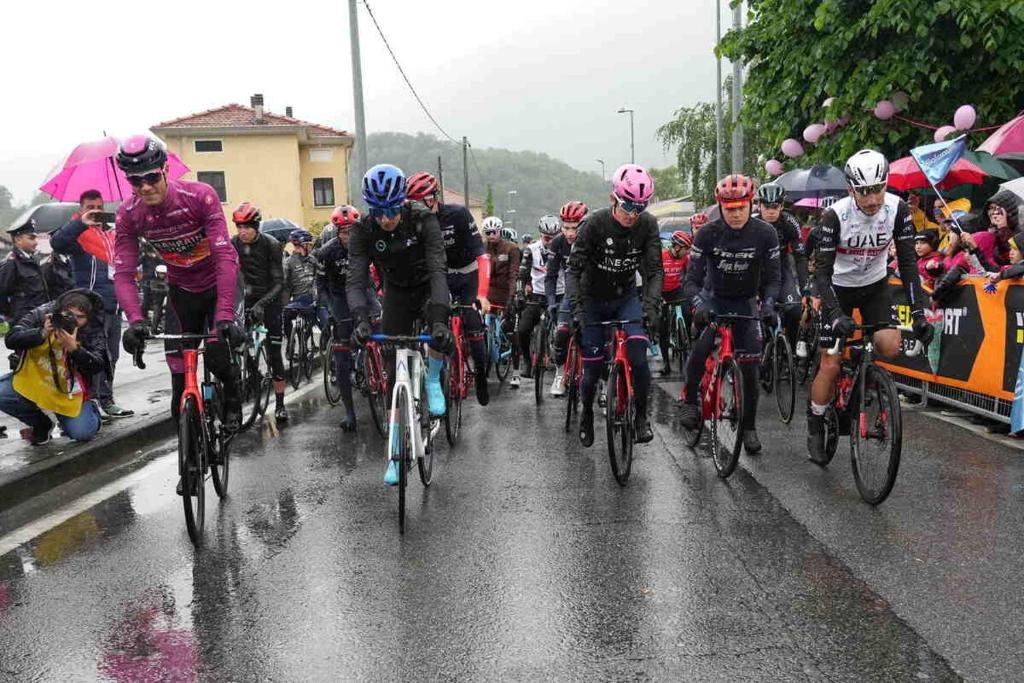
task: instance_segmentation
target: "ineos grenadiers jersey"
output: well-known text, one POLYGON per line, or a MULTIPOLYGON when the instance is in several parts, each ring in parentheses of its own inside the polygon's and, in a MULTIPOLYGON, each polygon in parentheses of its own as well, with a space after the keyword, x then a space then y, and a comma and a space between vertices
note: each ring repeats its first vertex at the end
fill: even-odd
POLYGON ((733 229, 720 219, 707 223, 698 233, 692 246, 684 287, 685 295, 692 300, 698 297, 703 289, 709 290, 714 297, 752 299, 760 294, 766 299, 778 300, 781 282, 780 253, 776 231, 772 226, 758 219, 751 218, 741 229, 733 229))
POLYGON ((460 269, 465 268, 475 261, 477 257, 485 253, 482 238, 471 214, 465 206, 453 204, 440 204, 437 215, 445 248, 447 267, 451 269, 460 269))
MULTIPOLYGON (((520 271, 523 275, 521 279, 528 280, 532 288, 533 295, 546 297, 546 284, 547 268, 553 256, 549 248, 545 247, 541 239, 537 239, 526 246, 523 252, 522 263, 520 271)), ((556 296, 565 294, 565 275, 563 270, 558 276, 555 292, 556 296)))
POLYGON ((918 279, 914 241, 916 233, 911 210, 907 204, 896 195, 887 192, 883 206, 876 214, 869 216, 860 211, 852 197, 841 198, 827 210, 817 231, 815 283, 830 309, 835 309, 838 305, 832 286, 852 288, 870 285, 887 278, 888 249, 891 242, 895 241, 899 271, 912 310, 921 310, 923 300, 918 279))
POLYGON ((191 292, 203 292, 215 287, 217 294, 215 317, 217 321, 234 319, 234 300, 238 274, 238 256, 230 241, 220 200, 214 189, 205 183, 169 179, 166 198, 157 206, 148 206, 135 195, 123 203, 117 211, 114 265, 115 290, 119 304, 126 313, 129 323, 143 319, 136 281, 139 259, 139 238, 145 238, 157 251, 167 265, 169 284, 191 292))

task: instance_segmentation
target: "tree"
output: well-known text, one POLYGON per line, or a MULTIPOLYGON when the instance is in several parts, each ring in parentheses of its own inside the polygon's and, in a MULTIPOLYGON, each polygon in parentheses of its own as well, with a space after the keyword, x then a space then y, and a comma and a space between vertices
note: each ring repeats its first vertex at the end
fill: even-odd
MULTIPOLYGON (((743 123, 757 128, 770 144, 770 155, 777 156, 782 140, 789 137, 801 138, 803 128, 812 123, 850 117, 847 124, 815 146, 805 145, 806 155, 794 162, 802 167, 818 161, 834 163, 865 147, 878 148, 892 158, 904 155, 910 147, 932 141, 932 132, 897 120, 879 121, 871 113, 876 103, 901 91, 909 95, 908 117, 935 125, 948 124, 957 105, 971 102, 978 111, 978 126, 998 125, 1012 117, 1024 105, 1024 40, 1024 4, 1002 0, 820 0, 748 0, 748 25, 725 36, 719 48, 724 57, 743 60, 749 68, 744 94, 743 123), (823 99, 835 97, 827 110, 822 108, 823 99)), ((987 133, 978 133, 972 141, 978 144, 987 133)))
POLYGON ((493 190, 492 186, 488 183, 485 204, 485 209, 484 211, 485 217, 495 215, 495 208, 493 190))
POLYGON ((659 201, 682 196, 688 194, 687 190, 682 181, 678 166, 672 166, 662 169, 651 168, 649 170, 654 180, 655 192, 655 197, 659 201))

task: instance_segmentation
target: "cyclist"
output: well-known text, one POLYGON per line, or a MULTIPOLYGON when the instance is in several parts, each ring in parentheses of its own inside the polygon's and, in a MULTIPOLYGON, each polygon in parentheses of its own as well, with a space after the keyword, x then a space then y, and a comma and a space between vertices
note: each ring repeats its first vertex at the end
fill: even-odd
MULTIPOLYGON (((336 342, 341 347, 333 356, 335 379, 341 390, 341 397, 346 413, 340 424, 343 431, 350 432, 356 430, 356 419, 351 385, 352 353, 348 343, 351 339, 354 327, 346 296, 346 284, 349 262, 348 246, 352 227, 360 220, 360 214, 352 205, 338 206, 332 213, 331 221, 336 237, 327 242, 314 254, 320 266, 317 277, 317 288, 327 299, 334 322, 334 334, 336 342)), ((373 290, 366 292, 371 311, 374 307, 372 299, 373 290)))
POLYGON ((503 238, 504 231, 501 219, 495 216, 484 218, 482 226, 492 267, 490 296, 491 306, 500 306, 506 310, 502 323, 505 333, 511 336, 514 330, 513 317, 507 309, 515 294, 517 277, 521 260, 521 251, 515 242, 503 238))
POLYGON ((670 325, 674 322, 671 315, 673 306, 684 300, 683 281, 689 261, 689 252, 692 246, 693 240, 690 234, 680 230, 672 233, 669 247, 662 250, 661 256, 664 275, 662 290, 662 299, 663 303, 660 327, 658 331, 659 342, 664 362, 661 375, 668 375, 671 371, 669 351, 670 335, 670 325))
MULTIPOLYGON (((588 447, 593 443, 593 404, 605 357, 605 328, 585 325, 589 322, 645 318, 652 328, 657 329, 662 283, 661 243, 656 219, 645 210, 654 192, 654 180, 643 167, 627 163, 613 173, 609 207, 591 213, 582 224, 569 259, 568 271, 574 318, 582 329, 580 347, 583 359, 584 371, 581 388, 580 439, 583 446, 588 447), (641 274, 643 285, 643 302, 638 295, 635 282, 637 271, 641 274)), ((647 417, 647 402, 651 379, 647 358, 649 340, 642 323, 630 323, 624 327, 627 335, 626 350, 632 371, 636 415, 635 436, 637 443, 646 443, 654 438, 647 417)))
MULTIPOLYGON (((513 374, 510 384, 511 389, 520 386, 519 361, 521 355, 530 353, 530 342, 533 330, 540 320, 543 309, 548 304, 545 292, 547 266, 552 254, 549 247, 561 229, 560 220, 553 216, 545 215, 540 218, 538 224, 540 239, 530 243, 524 252, 519 272, 519 279, 523 287, 523 303, 517 331, 517 342, 513 348, 513 374)), ((555 296, 556 302, 560 302, 564 292, 564 275, 556 281, 555 296)), ((532 360, 528 356, 523 375, 528 378, 533 376, 532 360)))
MULTIPOLYGON (((528 233, 524 233, 520 238, 522 246, 528 245, 533 242, 533 236, 528 233)), ((515 233, 514 229, 512 232, 515 233)))
POLYGON ((767 183, 760 186, 757 191, 758 211, 754 216, 772 225, 777 233, 780 249, 781 284, 779 297, 777 301, 781 306, 782 319, 791 348, 795 347, 801 313, 800 292, 808 280, 806 255, 801 237, 801 223, 790 213, 783 209, 786 196, 784 188, 776 183, 767 183))
POLYGON ((321 330, 325 327, 317 316, 316 276, 318 267, 316 259, 311 255, 314 239, 311 233, 303 229, 294 229, 289 234, 289 240, 294 250, 285 260, 283 268, 284 274, 284 282, 283 291, 285 304, 283 314, 285 338, 290 336, 294 319, 301 313, 311 321, 316 320, 321 326, 321 330))
POLYGON ((232 218, 238 234, 231 240, 237 253, 244 284, 245 308, 256 322, 262 322, 267 329, 268 353, 272 373, 275 396, 275 418, 280 422, 288 421, 288 414, 284 404, 285 376, 281 352, 282 340, 282 318, 281 295, 283 287, 282 251, 280 242, 271 236, 260 233, 262 217, 259 208, 249 202, 243 202, 233 211, 232 218))
MULTIPOLYGON (((448 287, 453 300, 457 304, 468 306, 478 302, 481 313, 489 312, 490 304, 488 298, 491 276, 491 263, 472 215, 465 206, 454 204, 445 204, 441 201, 439 184, 430 173, 421 172, 410 177, 406 186, 409 200, 422 202, 438 219, 446 251, 448 287)), ((486 352, 481 314, 473 311, 460 311, 475 369, 476 396, 480 405, 487 406, 489 399, 486 372, 486 352)))
POLYGON ((518 244, 519 237, 517 233, 514 229, 503 227, 501 231, 501 238, 508 241, 518 244))
MULTIPOLYGON (((223 384, 225 400, 225 429, 236 432, 242 422, 238 386, 238 374, 229 357, 230 349, 245 344, 245 334, 236 322, 236 305, 241 303, 238 256, 230 241, 220 200, 215 190, 205 183, 168 179, 167 174, 167 154, 162 142, 145 135, 127 137, 116 153, 116 162, 133 188, 133 195, 121 204, 117 212, 114 263, 115 294, 130 323, 122 338, 122 346, 129 355, 141 351, 150 330, 150 323, 143 317, 136 278, 139 264, 140 239, 144 239, 155 248, 168 267, 168 311, 166 327, 168 333, 203 334, 215 329, 218 340, 208 343, 204 360, 223 384)), ((183 361, 177 344, 167 341, 166 348, 168 365, 172 374, 171 412, 176 421, 185 382, 183 361)))
POLYGON ((552 255, 548 263, 545 278, 545 290, 550 319, 557 320, 558 325, 554 337, 554 361, 556 366, 555 375, 551 389, 551 396, 560 397, 565 394, 564 369, 567 354, 571 320, 571 292, 567 292, 559 304, 556 294, 559 278, 564 280, 563 265, 567 263, 572 246, 576 239, 580 223, 588 212, 588 207, 583 202, 570 201, 560 209, 561 234, 552 241, 550 248, 552 255))
MULTIPOLYGON (((751 216, 754 182, 750 177, 733 174, 721 179, 714 190, 723 217, 710 222, 700 230, 693 243, 684 289, 686 297, 693 303, 694 324, 699 330, 687 363, 681 422, 689 430, 695 429, 699 421, 699 388, 706 360, 713 347, 717 332, 708 325, 711 312, 757 316, 757 296, 762 295, 762 310, 772 310, 780 288, 780 259, 777 233, 771 225, 751 216)), ((736 320, 732 326, 734 347, 741 370, 743 385, 743 421, 741 425, 743 445, 748 454, 757 454, 761 449, 755 426, 758 395, 757 370, 761 347, 757 325, 751 320, 736 320)))
POLYGON ((695 237, 700 228, 707 224, 708 220, 708 216, 704 212, 699 212, 689 217, 689 224, 691 228, 692 237, 695 237))
POLYGON ((808 446, 810 458, 816 462, 824 462, 824 418, 840 368, 840 358, 825 352, 840 338, 844 339, 854 332, 855 323, 851 316, 854 309, 859 309, 863 325, 884 326, 872 335, 879 359, 894 359, 900 351, 901 335, 892 325, 892 304, 887 275, 888 247, 895 241, 899 272, 912 314, 914 335, 927 346, 934 332, 924 315, 925 298, 920 287, 914 246, 915 230, 911 209, 901 198, 886 191, 889 168, 888 160, 878 151, 864 149, 851 156, 844 167, 849 196, 836 201, 823 215, 815 247, 815 288, 822 301, 822 327, 820 345, 820 367, 811 388, 808 412, 808 446))
MULTIPOLYGON (((417 333, 416 320, 425 318, 430 325, 432 339, 428 355, 426 384, 429 413, 436 417, 445 414, 445 398, 440 382, 443 354, 451 347, 452 337, 448 327, 449 301, 444 243, 436 216, 413 203, 406 203, 406 181, 401 169, 389 164, 379 164, 368 170, 363 179, 362 196, 371 210, 353 226, 349 240, 349 270, 346 282, 346 291, 349 308, 357 322, 354 339, 363 344, 372 334, 366 290, 370 284, 370 263, 375 265, 383 280, 384 289, 382 331, 389 335, 407 335, 417 333)), ((399 479, 398 462, 390 459, 384 483, 395 486, 399 479)), ((394 377, 393 366, 388 375, 394 377)), ((395 363, 392 355, 388 364, 395 363)))

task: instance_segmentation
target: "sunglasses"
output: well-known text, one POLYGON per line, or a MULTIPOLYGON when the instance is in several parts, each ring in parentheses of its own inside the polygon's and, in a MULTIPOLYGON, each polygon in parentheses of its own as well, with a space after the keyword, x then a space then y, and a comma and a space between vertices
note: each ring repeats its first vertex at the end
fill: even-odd
POLYGON ((763 209, 773 210, 782 208, 783 204, 781 203, 773 203, 761 202, 760 205, 763 209))
POLYGON ((164 175, 162 170, 139 175, 128 175, 127 179, 129 183, 134 189, 145 185, 153 186, 161 180, 164 175))
POLYGON ((631 214, 638 214, 643 212, 647 208, 648 204, 647 202, 635 202, 615 196, 620 208, 626 213, 631 214))
POLYGON ((886 183, 880 183, 875 185, 859 187, 853 187, 854 191, 861 196, 867 196, 879 193, 884 191, 886 187, 886 183))
POLYGON ((402 207, 400 206, 376 208, 371 208, 370 211, 371 216, 375 218, 380 218, 384 217, 389 218, 393 218, 401 213, 402 207))

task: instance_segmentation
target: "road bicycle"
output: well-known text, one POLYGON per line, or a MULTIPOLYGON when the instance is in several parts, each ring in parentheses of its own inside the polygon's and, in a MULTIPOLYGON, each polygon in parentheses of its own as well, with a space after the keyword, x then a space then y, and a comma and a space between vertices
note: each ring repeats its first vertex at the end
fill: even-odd
MULTIPOLYGON (((900 466, 902 446, 902 413, 895 383, 889 371, 875 363, 873 333, 888 326, 859 326, 855 330, 863 335, 858 339, 838 339, 826 352, 833 356, 843 354, 834 396, 825 413, 825 460, 820 465, 827 466, 836 453, 844 425, 849 424, 851 465, 857 488, 863 500, 872 505, 878 505, 886 499, 894 487, 900 466)), ((915 339, 909 346, 904 340, 904 354, 912 357, 920 354, 924 346, 915 339)), ((898 330, 912 332, 912 327, 899 325, 898 330)))
POLYGON ((565 431, 569 433, 573 415, 578 414, 583 371, 582 354, 579 345, 578 334, 574 331, 569 336, 566 352, 566 359, 563 369, 563 375, 566 393, 566 404, 565 431))
POLYGON ((405 533, 406 495, 408 483, 408 473, 415 463, 418 467, 420 479, 424 487, 428 487, 431 482, 434 453, 434 436, 439 428, 439 419, 430 418, 426 390, 426 378, 424 370, 424 345, 432 340, 429 335, 395 335, 373 334, 370 339, 375 342, 392 346, 395 350, 395 374, 388 428, 387 459, 397 461, 399 467, 398 508, 400 533, 405 533))
POLYGON ((541 315, 531 334, 529 354, 535 390, 535 400, 537 405, 541 405, 543 401, 545 388, 545 374, 551 362, 552 354, 550 346, 550 341, 553 335, 551 329, 553 322, 549 318, 546 306, 539 304, 532 304, 541 306, 541 315))
MULTIPOLYGON (((189 538, 195 546, 201 545, 205 519, 205 478, 209 472, 216 494, 223 499, 227 495, 230 467, 230 443, 234 435, 224 427, 224 412, 223 389, 221 383, 213 376, 207 363, 203 363, 203 382, 198 381, 198 359, 207 349, 185 347, 187 343, 208 343, 212 338, 210 334, 162 334, 149 336, 146 340, 160 340, 176 342, 182 354, 184 369, 184 388, 179 405, 178 428, 178 468, 181 481, 184 515, 189 538)), ((146 369, 141 346, 132 358, 137 368, 146 369)), ((231 363, 237 363, 233 352, 228 354, 231 363)))
POLYGON ((700 441, 705 421, 710 423, 710 441, 712 460, 719 477, 728 478, 736 468, 742 446, 743 400, 743 381, 738 361, 734 355, 732 325, 739 320, 760 320, 755 316, 732 314, 712 314, 710 325, 716 335, 714 349, 705 362, 705 366, 700 385, 700 419, 695 430, 686 430, 685 441, 690 448, 695 448, 700 441))
POLYGON ((488 366, 487 376, 493 366, 498 382, 504 382, 508 375, 512 361, 512 337, 504 329, 506 318, 509 314, 505 307, 499 305, 491 304, 491 311, 485 317, 485 322, 488 366))
POLYGON ((689 331, 689 325, 684 314, 684 304, 681 300, 677 302, 668 302, 664 305, 663 315, 668 315, 668 353, 665 359, 665 369, 670 370, 672 364, 677 364, 680 378, 685 375, 685 368, 692 344, 689 331))
POLYGON ((794 365, 797 382, 802 385, 816 373, 816 367, 818 356, 818 349, 820 334, 820 313, 811 306, 807 306, 802 317, 797 339, 797 351, 794 355, 794 365), (805 355, 801 356, 798 351, 805 350, 805 355))
POLYGON ((612 473, 620 486, 625 486, 628 481, 631 471, 635 433, 636 412, 632 374, 626 351, 626 325, 641 323, 641 320, 614 320, 590 323, 586 326, 612 328, 612 353, 608 363, 608 376, 605 386, 606 418, 606 431, 608 450, 612 473))
POLYGON ((449 444, 454 446, 458 440, 461 428, 463 403, 469 395, 470 387, 475 384, 475 375, 478 370, 471 363, 470 343, 465 331, 465 315, 480 315, 474 305, 452 304, 450 322, 453 340, 453 348, 445 363, 442 380, 446 401, 446 410, 444 418, 446 437, 449 444))
POLYGON ((796 393, 796 378, 793 354, 778 308, 767 321, 762 318, 761 323, 764 342, 759 367, 759 380, 764 391, 770 394, 774 393, 779 412, 780 419, 785 425, 790 423, 794 413, 796 393))
POLYGON ((323 348, 321 352, 321 358, 323 383, 326 399, 331 406, 337 405, 341 399, 342 392, 340 379, 338 376, 339 364, 335 355, 345 351, 351 351, 351 339, 335 339, 335 333, 336 325, 352 322, 352 317, 338 321, 330 320, 327 332, 323 337, 323 348))
POLYGON ((242 430, 249 429, 257 418, 265 414, 273 389, 273 375, 266 344, 268 330, 262 322, 248 314, 248 339, 242 351, 241 361, 239 365, 240 377, 239 388, 241 396, 243 412, 242 430))

